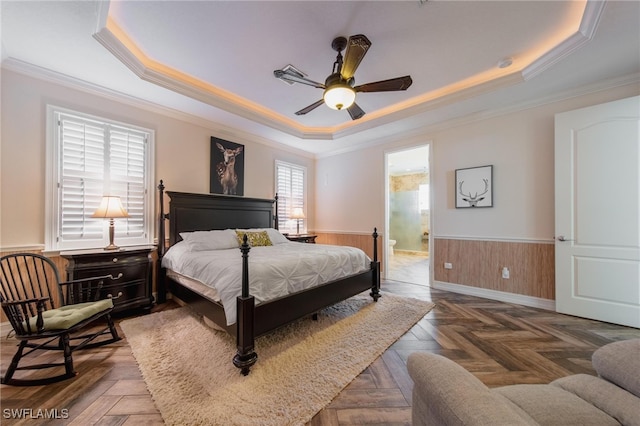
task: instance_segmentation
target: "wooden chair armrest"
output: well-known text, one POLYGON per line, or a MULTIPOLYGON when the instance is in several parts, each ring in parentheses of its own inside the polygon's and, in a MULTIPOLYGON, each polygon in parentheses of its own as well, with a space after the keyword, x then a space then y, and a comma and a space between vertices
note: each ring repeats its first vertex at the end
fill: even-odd
POLYGON ((48 297, 40 297, 38 298, 33 298, 20 300, 10 301, 5 301, 1 302, 1 306, 5 306, 26 305, 31 303, 35 303, 42 304, 46 301, 51 299, 48 297))
POLYGON ((11 301, 3 301, 1 304, 15 332, 21 335, 33 333, 30 318, 35 317, 32 308, 28 305, 36 303, 36 329, 39 334, 43 330, 44 322, 43 313, 45 310, 45 302, 51 299, 48 297, 39 297, 35 298, 11 301))

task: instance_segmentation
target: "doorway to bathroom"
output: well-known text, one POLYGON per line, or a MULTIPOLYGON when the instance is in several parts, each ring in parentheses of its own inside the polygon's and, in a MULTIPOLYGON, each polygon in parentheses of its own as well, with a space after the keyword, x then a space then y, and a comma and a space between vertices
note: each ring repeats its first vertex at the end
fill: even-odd
POLYGON ((430 278, 429 251, 430 216, 431 209, 429 167, 429 158, 430 144, 399 151, 387 152, 385 156, 386 168, 386 242, 384 275, 387 280, 406 282, 428 286, 430 278))

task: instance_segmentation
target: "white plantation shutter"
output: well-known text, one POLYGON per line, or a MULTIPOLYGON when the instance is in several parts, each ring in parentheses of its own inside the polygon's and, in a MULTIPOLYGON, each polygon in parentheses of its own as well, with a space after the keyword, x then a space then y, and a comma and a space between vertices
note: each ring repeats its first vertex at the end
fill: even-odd
POLYGON ((116 237, 143 237, 145 233, 144 213, 145 209, 145 150, 147 135, 141 132, 112 126, 110 134, 110 154, 109 158, 110 190, 110 195, 120 196, 123 206, 127 211, 130 217, 126 219, 121 219, 121 224, 115 230, 116 237))
MULTIPOLYGON (((278 214, 279 230, 286 233, 295 233, 297 229, 297 220, 289 218, 294 208, 301 207, 306 217, 306 167, 280 161, 276 161, 276 191, 278 195, 278 214)), ((306 219, 300 219, 300 233, 304 232, 307 228, 307 224, 306 219)))
POLYGON ((149 187, 153 181, 150 170, 152 131, 105 121, 95 117, 52 109, 50 118, 56 129, 51 145, 49 158, 51 163, 49 176, 52 193, 49 197, 48 215, 52 218, 48 223, 46 248, 50 250, 101 247, 108 242, 108 220, 90 218, 99 205, 103 195, 118 195, 130 217, 115 220, 115 240, 118 245, 148 244, 152 241, 151 223, 153 199, 149 195, 149 187))
POLYGON ((98 206, 102 197, 104 169, 104 143, 105 135, 104 128, 97 123, 86 120, 61 116, 59 122, 60 141, 61 143, 60 208, 59 240, 71 241, 87 239, 102 240, 103 225, 101 220, 89 218, 98 206))

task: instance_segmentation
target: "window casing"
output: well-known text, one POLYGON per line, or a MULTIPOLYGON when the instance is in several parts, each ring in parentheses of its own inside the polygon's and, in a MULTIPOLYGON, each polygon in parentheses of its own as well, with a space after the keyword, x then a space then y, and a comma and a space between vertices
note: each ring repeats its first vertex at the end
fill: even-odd
POLYGON ((47 146, 47 211, 45 249, 53 251, 86 248, 98 248, 108 245, 108 220, 90 218, 99 205, 103 195, 118 195, 130 218, 115 219, 115 242, 121 246, 153 243, 153 173, 152 164, 154 144, 154 131, 52 106, 47 107, 48 130, 47 146))
POLYGON ((276 181, 275 185, 278 196, 278 222, 279 230, 284 233, 296 233, 298 220, 291 218, 292 213, 295 208, 301 208, 305 215, 305 219, 299 219, 300 229, 300 233, 305 233, 307 229, 306 192, 306 167, 294 164, 276 160, 275 166, 276 172, 276 181))

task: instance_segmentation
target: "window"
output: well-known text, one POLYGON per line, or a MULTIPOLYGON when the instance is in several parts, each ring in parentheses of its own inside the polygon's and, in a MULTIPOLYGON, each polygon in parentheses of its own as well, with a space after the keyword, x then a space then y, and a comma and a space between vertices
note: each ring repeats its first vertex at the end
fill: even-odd
POLYGON ((121 246, 152 243, 153 239, 153 180, 151 162, 153 155, 153 131, 55 107, 49 106, 47 113, 49 131, 47 141, 47 213, 45 245, 47 250, 58 250, 102 247, 108 244, 108 220, 90 218, 101 202, 103 195, 119 196, 130 217, 115 220, 115 243, 121 246))
POLYGON ((298 233, 298 220, 300 233, 304 233, 307 229, 306 224, 306 218, 298 219, 292 219, 294 209, 301 208, 306 217, 306 167, 280 161, 276 161, 276 192, 278 195, 278 222, 279 230, 284 233, 298 233))

